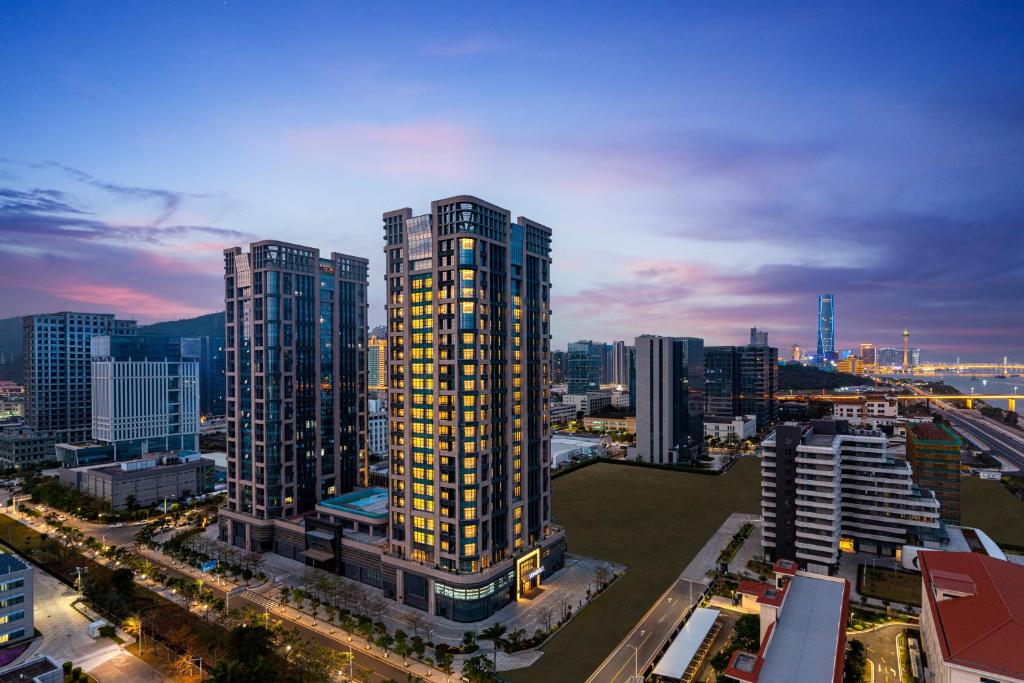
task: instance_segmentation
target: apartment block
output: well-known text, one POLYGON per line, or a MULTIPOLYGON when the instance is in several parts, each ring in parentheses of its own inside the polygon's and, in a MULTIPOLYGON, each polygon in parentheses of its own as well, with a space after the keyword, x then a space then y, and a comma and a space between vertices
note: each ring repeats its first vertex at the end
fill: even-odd
POLYGON ((694 462, 704 449, 703 421, 705 404, 704 349, 703 340, 697 338, 644 335, 636 338, 636 390, 637 456, 640 461, 665 464, 694 462))
POLYGON ((796 560, 808 570, 829 573, 837 568, 840 552, 865 552, 892 555, 904 544, 920 545, 941 539, 945 532, 940 520, 939 503, 933 492, 919 488, 914 482, 910 465, 890 452, 887 436, 882 432, 851 428, 848 422, 839 420, 816 420, 808 424, 784 423, 763 442, 762 483, 763 547, 768 558, 796 560))
POLYGON ((5 646, 34 637, 34 618, 33 567, 19 558, 6 552, 0 552, 0 646, 5 646))
POLYGON ((933 491, 940 502, 942 519, 953 524, 959 524, 961 517, 961 484, 960 461, 962 441, 947 425, 927 423, 918 423, 907 425, 907 458, 912 468, 915 483, 919 486, 933 491))

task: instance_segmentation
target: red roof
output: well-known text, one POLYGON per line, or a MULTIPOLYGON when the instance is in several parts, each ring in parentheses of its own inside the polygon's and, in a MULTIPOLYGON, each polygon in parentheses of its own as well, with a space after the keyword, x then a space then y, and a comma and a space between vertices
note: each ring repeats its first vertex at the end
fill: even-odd
POLYGON ((945 661, 1004 676, 1024 677, 1024 591, 1024 566, 977 553, 921 551, 918 555, 928 603, 945 661), (936 600, 935 590, 946 590, 967 595, 936 600))

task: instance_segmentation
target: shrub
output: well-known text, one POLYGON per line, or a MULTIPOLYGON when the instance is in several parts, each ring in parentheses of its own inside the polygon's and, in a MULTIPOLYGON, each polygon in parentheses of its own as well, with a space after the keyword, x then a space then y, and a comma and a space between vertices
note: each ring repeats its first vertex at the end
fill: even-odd
POLYGON ((70 661, 65 661, 62 665, 63 672, 65 676, 70 675, 74 664, 70 661))

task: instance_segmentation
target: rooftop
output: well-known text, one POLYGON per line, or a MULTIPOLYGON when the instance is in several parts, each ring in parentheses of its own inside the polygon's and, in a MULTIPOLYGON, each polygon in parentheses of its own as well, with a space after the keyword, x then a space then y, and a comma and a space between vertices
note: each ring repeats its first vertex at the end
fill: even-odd
POLYGON ((920 551, 918 558, 930 610, 945 661, 1003 676, 1024 677, 1024 658, 1019 645, 1024 642, 1024 566, 997 559, 979 553, 920 551), (942 592, 960 594, 951 596, 942 592))
POLYGON ((37 658, 9 668, 0 671, 0 683, 22 683, 25 681, 31 681, 40 676, 50 672, 62 669, 55 661, 48 657, 42 656, 37 658))
POLYGON ((939 425, 932 423, 915 423, 910 425, 909 430, 914 442, 929 445, 959 445, 963 442, 954 432, 944 425, 939 425))
POLYGON ((720 613, 716 609, 696 608, 659 661, 653 672, 657 676, 664 676, 681 679, 714 625, 720 613))
POLYGON ((0 575, 4 575, 13 572, 27 570, 27 565, 18 557, 5 553, 0 553, 0 575))
POLYGON ((331 509, 354 514, 382 519, 386 519, 388 512, 388 493, 386 489, 373 487, 355 491, 321 501, 319 505, 331 509))

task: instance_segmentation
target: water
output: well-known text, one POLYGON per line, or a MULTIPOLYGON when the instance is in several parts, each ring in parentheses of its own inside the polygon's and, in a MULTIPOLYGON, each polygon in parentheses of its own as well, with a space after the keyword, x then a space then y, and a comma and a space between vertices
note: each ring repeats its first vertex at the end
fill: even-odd
MULTIPOLYGON (((979 394, 1007 394, 1020 393, 1024 399, 1024 377, 1017 377, 1011 376, 1004 379, 989 377, 982 377, 973 382, 970 374, 946 374, 915 377, 915 379, 926 381, 941 381, 956 388, 966 395, 972 393, 979 394)), ((990 400, 985 402, 995 407, 1007 409, 1007 400, 990 400)), ((1017 405, 1018 412, 1024 410, 1024 401, 1017 405)))

